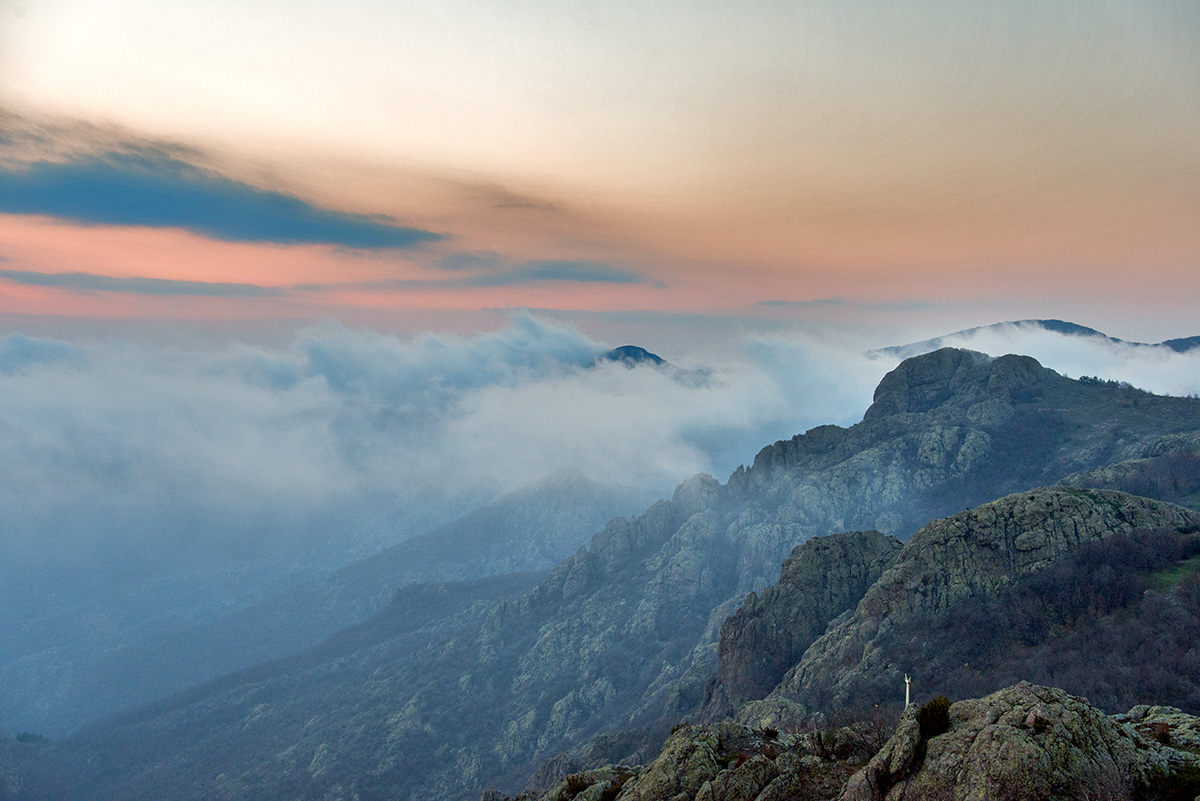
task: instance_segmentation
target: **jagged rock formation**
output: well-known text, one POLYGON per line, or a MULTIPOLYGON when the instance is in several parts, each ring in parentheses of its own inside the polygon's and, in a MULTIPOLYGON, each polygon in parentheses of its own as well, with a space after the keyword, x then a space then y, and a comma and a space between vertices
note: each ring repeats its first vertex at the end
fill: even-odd
POLYGON ((499 601, 483 599, 399 637, 386 627, 364 627, 355 642, 332 642, 305 657, 303 669, 271 664, 90 727, 66 743, 94 767, 65 799, 259 797, 461 798, 491 786, 515 793, 540 763, 602 734, 641 728, 651 737, 698 708, 716 665, 721 624, 751 591, 759 593, 779 576, 779 565, 795 547, 816 536, 867 529, 903 536, 929 521, 986 501, 1139 455, 1166 435, 1200 430, 1200 401, 1135 393, 1115 396, 1103 388, 1068 380, 1026 358, 945 351, 908 361, 884 379, 863 422, 848 429, 824 426, 761 450, 750 469, 739 469, 725 485, 703 475, 684 483, 673 497, 632 520, 616 519, 532 590, 499 601))
POLYGON ((1182 532, 1200 532, 1200 514, 1172 505, 1113 491, 1051 487, 1013 495, 946 519, 932 522, 911 538, 892 566, 868 589, 852 613, 844 614, 830 625, 765 701, 747 706, 739 716, 744 720, 772 720, 806 716, 819 699, 836 707, 846 703, 852 686, 866 674, 883 675, 897 672, 893 654, 879 645, 894 627, 944 614, 960 601, 973 596, 994 596, 1023 577, 1045 568, 1084 545, 1111 536, 1165 528, 1182 532))
POLYGON ((837 534, 813 539, 796 548, 783 565, 779 581, 759 594, 749 593, 741 608, 722 623, 716 683, 709 692, 702 718, 712 720, 731 714, 746 701, 766 697, 833 619, 853 607, 887 567, 895 561, 902 547, 900 541, 874 531, 837 534))
MULTIPOLYGON (((908 709, 895 734, 871 761, 848 782, 840 801, 899 801, 903 799, 1113 799, 1190 797, 1200 790, 1200 756, 1170 747, 1098 711, 1084 700, 1054 688, 1021 683, 979 699, 961 701, 949 707, 949 730, 931 737, 923 736, 914 706, 908 709)), ((1200 722, 1188 716, 1188 726, 1200 722)))

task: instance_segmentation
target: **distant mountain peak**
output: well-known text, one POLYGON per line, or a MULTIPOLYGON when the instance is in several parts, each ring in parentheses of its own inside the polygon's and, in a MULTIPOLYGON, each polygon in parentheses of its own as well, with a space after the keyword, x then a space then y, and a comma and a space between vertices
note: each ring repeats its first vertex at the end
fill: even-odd
POLYGON ((668 365, 669 363, 659 356, 639 346, 633 345, 624 345, 612 349, 596 358, 596 363, 607 361, 619 362, 631 366, 643 364, 660 365, 668 365))
POLYGON ((1000 333, 1006 331, 1022 331, 1039 330, 1066 336, 1097 339, 1112 344, 1140 347, 1166 348, 1178 352, 1184 352, 1200 347, 1200 336, 1167 340, 1156 344, 1129 341, 1110 336, 1098 330, 1071 322, 1057 319, 1024 319, 979 326, 908 344, 883 348, 872 353, 906 358, 952 345, 968 344, 972 338, 988 333, 1000 333))
POLYGON ((1067 321, 1055 319, 1027 319, 1016 321, 1007 324, 1019 327, 1035 327, 1066 335, 1077 336, 1094 336, 1118 342, 1124 341, 1109 336, 1095 329, 1067 321))
POLYGON ((631 369, 645 366, 653 368, 677 383, 695 387, 705 386, 710 376, 710 370, 702 367, 680 368, 656 354, 636 345, 624 345, 605 352, 596 357, 589 367, 594 368, 604 364, 615 363, 631 369))
POLYGON ((1192 337, 1171 339, 1163 341, 1161 345, 1177 352, 1185 352, 1193 349, 1200 348, 1200 336, 1194 336, 1192 337))

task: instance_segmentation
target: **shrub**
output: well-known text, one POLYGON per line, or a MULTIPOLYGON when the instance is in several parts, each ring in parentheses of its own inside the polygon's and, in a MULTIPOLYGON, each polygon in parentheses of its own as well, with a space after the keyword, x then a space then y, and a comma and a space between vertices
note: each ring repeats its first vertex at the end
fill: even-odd
POLYGON ((1151 727, 1151 734, 1153 738, 1163 745, 1171 745, 1172 739, 1169 724, 1164 721, 1155 722, 1151 727))
POLYGON ((918 710, 917 715, 921 738, 926 739, 939 735, 947 731, 950 725, 948 712, 951 702, 946 696, 939 696, 922 705, 918 710))

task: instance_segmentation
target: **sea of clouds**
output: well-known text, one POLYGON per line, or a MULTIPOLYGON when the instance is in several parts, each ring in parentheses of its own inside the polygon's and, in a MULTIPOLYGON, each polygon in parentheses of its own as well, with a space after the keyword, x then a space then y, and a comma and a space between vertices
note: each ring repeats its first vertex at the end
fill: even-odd
POLYGON ((860 417, 887 365, 877 360, 847 361, 816 344, 781 339, 747 341, 743 357, 720 365, 636 366, 596 359, 610 347, 566 326, 518 313, 499 331, 471 337, 429 334, 406 338, 326 324, 301 332, 289 347, 194 350, 116 341, 71 343, 11 334, 0 339, 0 443, 7 469, 0 475, 1 567, 12 590, 40 575, 79 575, 84 584, 194 569, 199 576, 224 559, 228 588, 211 581, 214 594, 263 575, 249 570, 320 572, 426 530, 505 493, 568 470, 604 484, 648 487, 667 497, 678 482, 701 470, 724 478, 765 444, 823 422, 851 423, 860 417))
MULTIPOLYGON (((850 425, 860 420, 880 379, 900 358, 835 335, 745 335, 714 362, 701 353, 672 354, 669 367, 598 360, 614 343, 598 342, 573 327, 520 312, 498 331, 470 336, 431 334, 403 337, 328 323, 302 331, 287 346, 184 347, 109 340, 62 341, 13 333, 0 338, 0 568, 0 670, 19 673, 26 660, 43 673, 68 641, 96 649, 208 619, 447 522, 507 492, 567 473, 609 485, 640 488, 668 498, 676 484, 699 471, 724 479, 765 445, 824 423, 850 425)), ((1200 350, 1189 353, 1057 333, 1023 325, 1005 325, 944 337, 939 342, 993 353, 1025 353, 1068 376, 1095 375, 1167 394, 1200 394, 1200 350)))
MULTIPOLYGON (((705 363, 694 353, 669 369, 596 360, 612 345, 595 341, 571 326, 516 312, 499 331, 468 337, 431 333, 407 338, 328 323, 301 332, 287 348, 235 347, 193 350, 116 341, 71 343, 11 334, 0 339, 0 447, 7 468, 0 476, 0 562, 9 574, 73 566, 89 574, 151 571, 160 563, 199 564, 218 557, 238 565, 277 563, 278 569, 325 570, 431 528, 502 494, 567 471, 604 484, 649 488, 666 498, 679 481, 702 470, 722 479, 766 444, 824 423, 848 425, 860 420, 877 382, 899 360, 829 337, 747 336, 722 364, 705 363)), ((1200 393, 1200 352, 1181 353, 1013 325, 942 337, 942 344, 1028 354, 1068 376, 1097 375, 1169 395, 1200 393)))

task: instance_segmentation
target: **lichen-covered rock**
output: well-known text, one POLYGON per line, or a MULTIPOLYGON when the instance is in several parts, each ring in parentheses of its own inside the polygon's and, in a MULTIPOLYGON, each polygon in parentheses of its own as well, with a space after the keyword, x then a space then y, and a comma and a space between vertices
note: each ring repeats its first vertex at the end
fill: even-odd
POLYGON ((950 730, 923 741, 913 707, 907 711, 895 735, 870 763, 850 779, 840 801, 900 801, 904 799, 953 799, 957 801, 985 801, 989 799, 1129 799, 1141 796, 1157 784, 1200 767, 1200 758, 1154 742, 1090 706, 1087 702, 1057 689, 1022 683, 982 698, 959 702, 950 706, 950 730))
POLYGON ((1129 724, 1137 731, 1147 738, 1180 750, 1200 754, 1200 718, 1186 714, 1176 707, 1152 705, 1137 705, 1125 714, 1113 716, 1115 721, 1129 724))
POLYGON ((542 797, 541 801, 600 801, 614 798, 629 779, 636 777, 641 769, 622 766, 606 766, 601 768, 579 772, 567 777, 542 797))
POLYGON ((882 747, 866 721, 846 727, 785 734, 728 723, 676 727, 657 759, 644 769, 610 766, 571 775, 535 801, 774 801, 908 801, 922 799, 954 801, 1121 800, 1193 797, 1200 789, 1200 757, 1142 733, 1168 720, 1173 731, 1197 732, 1200 720, 1169 707, 1136 707, 1125 715, 1107 716, 1084 700, 1057 689, 1023 682, 979 699, 964 700, 949 706, 947 730, 935 733, 922 730, 918 706, 910 706, 882 747))
POLYGON ((622 789, 618 801, 650 801, 654 799, 671 799, 681 796, 693 799, 704 784, 712 779, 723 768, 721 731, 719 727, 695 729, 688 727, 673 734, 664 747, 662 754, 638 776, 636 780, 622 789))
MULTIPOLYGON (((855 757, 862 757, 863 738, 852 730, 841 730, 827 734, 827 741, 840 741, 848 746, 839 754, 830 753, 812 734, 798 735, 755 729, 724 721, 716 724, 678 726, 668 740, 658 758, 623 784, 616 801, 773 801, 834 798, 854 768, 855 757)), ((557 796, 554 801, 569 801, 557 796)), ((539 801, 549 801, 549 794, 539 801)))
POLYGON ((739 764, 720 772, 702 786, 695 797, 696 801, 751 801, 779 775, 779 769, 773 760, 762 754, 755 754, 739 764))

